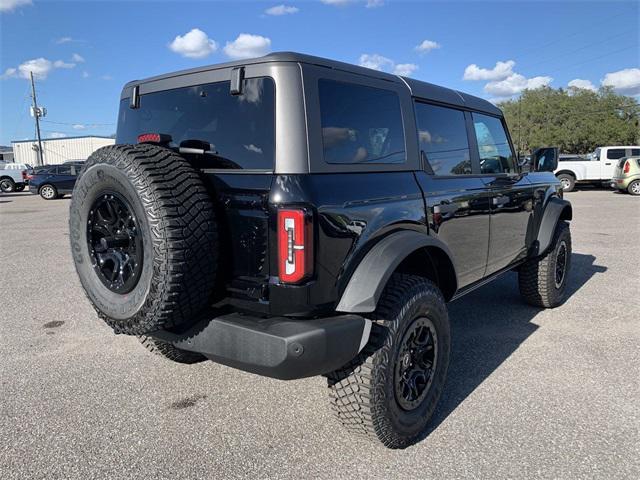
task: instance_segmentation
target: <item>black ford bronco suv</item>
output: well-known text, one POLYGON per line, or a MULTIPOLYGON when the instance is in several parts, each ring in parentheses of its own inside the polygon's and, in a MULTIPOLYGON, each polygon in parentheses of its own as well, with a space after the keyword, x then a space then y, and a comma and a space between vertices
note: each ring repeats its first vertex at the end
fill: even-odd
POLYGON ((70 236, 74 262, 84 290, 101 318, 117 333, 139 336, 145 347, 172 360, 189 364, 208 359, 239 369, 281 379, 326 375, 333 411, 346 429, 375 438, 392 449, 405 447, 421 439, 444 386, 450 351, 450 330, 446 304, 507 271, 517 270, 522 297, 534 306, 555 307, 563 301, 571 257, 570 224, 572 211, 553 172, 557 163, 556 149, 539 149, 534 155, 534 172, 522 173, 500 109, 482 99, 424 82, 296 53, 276 53, 260 58, 189 70, 128 83, 122 90, 116 144, 96 151, 88 160, 76 184, 70 208, 70 236))

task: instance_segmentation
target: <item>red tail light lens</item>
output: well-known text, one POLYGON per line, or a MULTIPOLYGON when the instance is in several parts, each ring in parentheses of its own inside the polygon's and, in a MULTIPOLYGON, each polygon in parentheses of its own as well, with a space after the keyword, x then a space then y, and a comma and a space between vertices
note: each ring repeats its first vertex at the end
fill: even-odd
POLYGON ((27 179, 28 177, 27 172, 28 171, 24 170, 21 172, 22 176, 23 179, 27 179))
POLYGON ((311 218, 304 209, 280 209, 278 213, 278 255, 279 277, 282 282, 289 283, 297 283, 312 273, 313 257, 313 239, 311 218))
POLYGON ((163 134, 157 133, 146 133, 140 134, 137 138, 138 143, 148 143, 163 144, 167 144, 171 142, 172 138, 170 135, 163 134))
POLYGON ((625 163, 623 171, 625 174, 629 173, 630 169, 630 165, 628 159, 625 163))

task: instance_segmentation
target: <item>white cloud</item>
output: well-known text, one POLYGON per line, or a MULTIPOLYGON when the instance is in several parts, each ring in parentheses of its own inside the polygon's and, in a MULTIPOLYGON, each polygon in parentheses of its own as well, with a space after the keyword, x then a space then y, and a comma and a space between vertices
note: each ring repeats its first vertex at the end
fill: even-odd
POLYGON ((76 53, 73 53, 72 57, 72 61, 76 63, 81 63, 85 62, 85 59, 80 55, 76 53))
POLYGON ((77 65, 74 63, 67 63, 61 60, 58 60, 54 62, 53 65, 55 68, 70 69, 75 67, 77 65))
POLYGON ((430 40, 425 40, 415 47, 415 50, 421 53, 427 53, 431 51, 432 50, 441 48, 441 45, 434 41, 430 40))
POLYGON ((64 133, 60 132, 52 132, 47 136, 50 138, 64 138, 68 136, 64 133))
POLYGON ((61 60, 57 60, 53 62, 40 56, 39 58, 28 60, 16 67, 7 68, 1 77, 2 79, 11 78, 20 78, 29 79, 31 71, 35 78, 41 80, 45 80, 54 69, 68 69, 73 68, 77 65, 74 63, 67 63, 61 60))
POLYGON ((572 87, 577 89, 581 89, 593 91, 597 91, 597 89, 593 83, 591 81, 582 79, 575 79, 568 82, 568 87, 572 87))
POLYGON ((604 87, 612 87, 618 93, 626 95, 640 95, 640 68, 630 68, 610 73, 607 73, 601 83, 604 87))
POLYGON ((74 124, 72 127, 73 129, 78 130, 85 130, 87 127, 85 125, 81 124, 74 124))
POLYGON ((176 53, 189 58, 202 58, 207 56, 216 51, 218 46, 216 42, 209 38, 207 34, 198 28, 194 28, 183 36, 178 35, 169 45, 169 48, 176 53))
POLYGON ((418 66, 415 64, 409 63, 405 63, 407 64, 396 64, 393 73, 397 75, 404 76, 411 76, 413 72, 417 70, 418 66))
POLYGON ((384 0, 367 0, 366 7, 367 8, 375 8, 379 7, 384 6, 384 0))
POLYGON ((267 54, 270 50, 271 42, 269 38, 257 35, 242 33, 232 42, 227 42, 224 48, 224 51, 227 56, 233 59, 242 59, 262 56, 267 54))
POLYGON ((90 74, 86 71, 83 71, 82 74, 82 78, 89 78, 90 74))
POLYGON ((17 8, 21 6, 28 5, 32 5, 32 0, 0 0, 0 12, 12 12, 17 8))
POLYGON ((57 44, 63 44, 72 42, 75 40, 71 37, 67 36, 59 38, 54 42, 57 44))
POLYGON ((354 0, 321 0, 321 3, 328 4, 326 5, 343 6, 352 3, 354 3, 354 0))
POLYGON ((271 7, 265 10, 265 14, 273 16, 280 16, 290 14, 295 14, 300 10, 294 6, 288 6, 283 4, 275 6, 271 7))
POLYGON ((263 152, 263 150, 259 147, 258 147, 253 144, 248 144, 250 145, 243 145, 245 149, 251 152, 262 154, 263 152))
POLYGON ((503 80, 512 75, 515 63, 512 59, 505 62, 498 61, 493 69, 480 68, 475 64, 468 65, 465 69, 463 77, 464 80, 481 80, 494 81, 503 80))
POLYGON ((553 80, 553 78, 548 76, 539 76, 528 79, 521 74, 513 73, 504 79, 499 81, 491 81, 485 85, 484 90, 495 97, 504 98, 515 95, 526 89, 536 89, 550 84, 553 80))
POLYGON ((397 64, 391 59, 378 54, 362 54, 359 58, 359 65, 363 67, 381 71, 391 72, 397 75, 409 76, 419 67, 415 64, 409 63, 397 64))
POLYGON ((360 66, 376 70, 382 71, 386 69, 392 69, 396 63, 394 61, 388 58, 378 54, 362 54, 359 59, 359 64, 360 66))

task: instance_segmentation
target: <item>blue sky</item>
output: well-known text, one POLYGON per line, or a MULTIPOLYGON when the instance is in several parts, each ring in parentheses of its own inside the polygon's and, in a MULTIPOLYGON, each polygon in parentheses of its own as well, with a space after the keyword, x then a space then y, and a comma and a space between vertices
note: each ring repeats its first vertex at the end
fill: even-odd
POLYGON ((39 101, 49 111, 42 125, 44 137, 114 133, 120 88, 127 81, 156 74, 273 51, 292 50, 398 72, 494 100, 517 95, 522 89, 548 85, 565 88, 569 83, 584 88, 597 88, 604 82, 622 93, 640 95, 639 3, 610 1, 510 2, 405 2, 389 0, 345 0, 249 2, 95 1, 0 0, 0 145, 34 136, 33 120, 29 117, 29 84, 23 76, 28 69, 36 69, 39 101))

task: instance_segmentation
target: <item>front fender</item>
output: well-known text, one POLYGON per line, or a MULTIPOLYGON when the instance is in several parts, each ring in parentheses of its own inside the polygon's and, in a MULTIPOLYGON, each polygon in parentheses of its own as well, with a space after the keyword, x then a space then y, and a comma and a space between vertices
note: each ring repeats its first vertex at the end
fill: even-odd
POLYGON ((362 260, 351 277, 343 293, 336 310, 341 312, 358 313, 372 312, 376 309, 377 303, 389 279, 400 263, 412 253, 421 248, 433 246, 441 249, 448 255, 449 259, 453 258, 448 248, 438 239, 413 231, 402 231, 388 235, 373 247, 362 260))
POLYGON ((538 255, 543 255, 550 248, 554 233, 557 225, 560 220, 572 220, 572 207, 569 201, 554 196, 549 199, 545 208, 543 216, 537 236, 538 250, 538 255))

